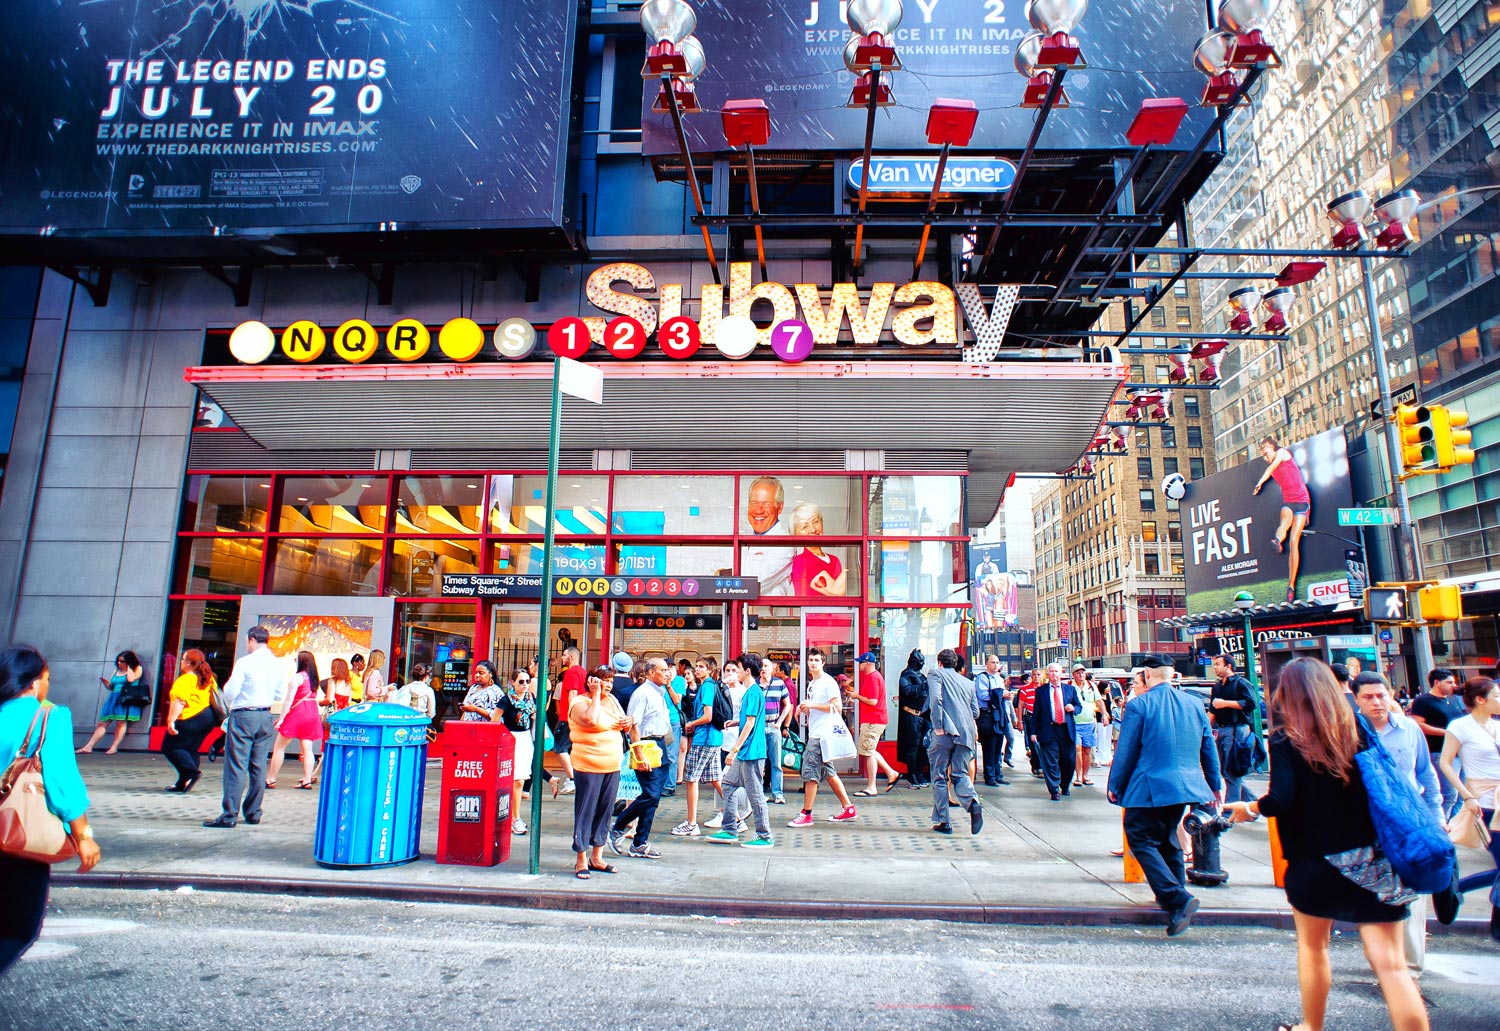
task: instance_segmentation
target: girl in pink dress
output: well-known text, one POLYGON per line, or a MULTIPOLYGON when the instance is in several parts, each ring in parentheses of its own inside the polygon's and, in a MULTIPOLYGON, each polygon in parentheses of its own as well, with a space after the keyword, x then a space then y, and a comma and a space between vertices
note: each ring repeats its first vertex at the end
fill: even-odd
POLYGON ((316 782, 314 764, 316 743, 322 739, 323 734, 317 695, 319 680, 314 654, 300 650, 297 657, 297 670, 290 682, 291 694, 276 724, 277 733, 266 787, 275 789, 277 776, 284 760, 287 747, 293 739, 298 741, 304 774, 302 781, 296 785, 301 789, 310 789, 316 782))

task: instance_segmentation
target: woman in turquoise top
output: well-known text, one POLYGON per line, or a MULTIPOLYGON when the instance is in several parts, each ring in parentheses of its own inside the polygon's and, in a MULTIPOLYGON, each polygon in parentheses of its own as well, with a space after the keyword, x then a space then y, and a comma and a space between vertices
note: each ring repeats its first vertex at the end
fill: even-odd
POLYGON ((141 707, 127 706, 122 703, 122 692, 126 685, 139 682, 144 675, 142 665, 134 652, 127 650, 117 655, 114 673, 110 678, 99 677, 100 682, 109 690, 99 713, 97 726, 86 745, 76 751, 80 754, 89 754, 105 733, 107 723, 115 723, 114 739, 106 754, 115 754, 130 724, 141 720, 143 711, 141 707))
MULTIPOLYGON (((100 854, 87 818, 88 797, 72 750, 73 724, 69 709, 46 703, 50 675, 44 658, 33 647, 17 646, 0 650, 0 754, 7 763, 19 753, 29 756, 37 752, 39 740, 48 808, 68 825, 80 859, 79 871, 87 872, 99 861, 100 854), (36 718, 42 705, 47 704, 45 737, 40 736, 42 721, 36 718)), ((0 883, 5 889, 6 903, 0 906, 0 975, 34 943, 41 929, 50 878, 50 865, 0 853, 0 883)))

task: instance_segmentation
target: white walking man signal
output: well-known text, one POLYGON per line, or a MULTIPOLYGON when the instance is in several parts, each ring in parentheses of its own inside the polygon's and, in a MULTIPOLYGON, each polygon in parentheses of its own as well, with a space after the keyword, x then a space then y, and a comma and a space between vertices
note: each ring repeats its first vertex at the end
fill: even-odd
POLYGON ((1394 591, 1387 594, 1385 600, 1385 620, 1400 621, 1404 619, 1404 594, 1394 591))

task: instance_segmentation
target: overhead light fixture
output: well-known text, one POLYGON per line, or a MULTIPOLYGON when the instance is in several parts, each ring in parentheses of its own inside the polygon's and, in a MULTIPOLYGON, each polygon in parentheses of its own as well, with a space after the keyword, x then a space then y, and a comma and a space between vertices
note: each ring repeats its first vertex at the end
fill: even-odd
POLYGON ((1377 199, 1374 206, 1376 216, 1384 226, 1376 238, 1377 244, 1384 248, 1401 249, 1413 243, 1414 239, 1407 227, 1407 223, 1414 217, 1421 204, 1421 198, 1415 190, 1405 189, 1382 196, 1377 199))
POLYGON ((1234 34, 1231 62, 1236 68, 1249 68, 1258 66, 1279 67, 1281 63, 1279 56, 1272 45, 1265 38, 1261 30, 1268 20, 1275 0, 1223 0, 1218 9, 1218 21, 1220 26, 1234 34))
POLYGON ((1303 284, 1312 280, 1326 268, 1326 262, 1322 261, 1302 260, 1294 260, 1289 262, 1275 277, 1277 284, 1281 286, 1289 287, 1303 284))
MULTIPOLYGON (((1028 79, 1020 107, 1034 109, 1043 107, 1053 84, 1056 73, 1049 68, 1039 68, 1038 59, 1046 37, 1040 32, 1033 32, 1026 35, 1017 46, 1014 62, 1017 71, 1028 79)), ((1067 108, 1070 104, 1065 90, 1060 90, 1055 105, 1060 108, 1067 108)))
POLYGON ((1229 104, 1239 91, 1240 83, 1233 70, 1234 36, 1216 29, 1204 36, 1196 46, 1193 59, 1195 67, 1209 78, 1200 102, 1202 107, 1219 107, 1229 104))
POLYGON ((1223 352, 1229 345, 1229 341, 1225 339, 1200 340, 1194 344, 1189 357, 1204 364, 1198 378, 1200 382, 1216 382, 1219 378, 1223 352))
MULTIPOLYGON (((685 71, 670 76, 670 88, 678 106, 683 113, 698 113, 703 109, 697 98, 694 81, 703 71, 706 65, 706 56, 701 43, 696 37, 689 35, 676 44, 685 62, 685 71)), ((654 113, 668 113, 671 109, 672 98, 668 94, 668 84, 664 81, 652 109, 654 113)))
POLYGON ((641 6, 639 18, 643 30, 651 41, 641 73, 643 78, 652 78, 665 74, 682 74, 688 71, 686 58, 678 45, 693 32, 696 26, 696 16, 685 0, 648 0, 641 6))
POLYGON ((1079 42, 1071 33, 1081 21, 1088 8, 1087 0, 1028 0, 1023 11, 1031 25, 1045 37, 1038 52, 1037 63, 1039 67, 1086 67, 1082 57, 1079 42))
POLYGON ((1262 302, 1262 294, 1258 287, 1249 286, 1232 291, 1228 294, 1227 301, 1234 314, 1229 323, 1229 331, 1242 333, 1250 330, 1253 325, 1253 314, 1262 302))
POLYGON ((1176 354, 1167 357, 1171 367, 1168 373, 1169 381, 1175 383, 1186 382, 1189 378, 1187 359, 1184 355, 1176 354))
POLYGON ((882 71, 900 70, 901 65, 893 44, 892 36, 902 20, 903 8, 902 0, 849 0, 846 11, 846 21, 855 36, 845 48, 845 66, 859 76, 878 67, 882 71))
POLYGON ((1369 219, 1373 209, 1373 204, 1367 192, 1361 189, 1340 195, 1327 204, 1327 215, 1338 227, 1330 241, 1331 246, 1341 249, 1352 248, 1369 239, 1365 224, 1369 219))
POLYGON ((1142 147, 1153 144, 1166 145, 1171 143, 1188 111, 1188 103, 1180 98, 1150 98, 1143 100, 1141 106, 1126 133, 1126 137, 1133 146, 1142 147))
POLYGON ((1295 299, 1294 291, 1285 287, 1278 287, 1267 292, 1262 299, 1262 305, 1272 313, 1263 325, 1264 331, 1273 333, 1284 331, 1287 325, 1286 314, 1290 309, 1295 299))
POLYGON ((726 100, 721 115, 723 131, 728 146, 732 149, 742 146, 763 146, 768 143, 770 132, 769 108, 765 100, 759 99, 726 100))
POLYGON ((935 146, 968 146, 977 125, 977 105, 971 100, 937 98, 931 106, 926 126, 926 136, 929 143, 935 146))

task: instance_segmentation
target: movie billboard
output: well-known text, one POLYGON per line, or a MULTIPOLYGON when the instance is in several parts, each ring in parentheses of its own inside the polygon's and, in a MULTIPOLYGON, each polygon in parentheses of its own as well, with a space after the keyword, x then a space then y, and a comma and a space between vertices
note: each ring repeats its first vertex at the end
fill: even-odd
MULTIPOLYGON (((772 123, 770 146, 779 150, 848 151, 864 148, 864 112, 845 109, 855 78, 844 66, 843 51, 851 35, 838 0, 704 0, 693 4, 698 19, 694 33, 705 51, 705 70, 695 83, 700 106, 714 113, 729 99, 761 98, 768 102, 772 123)), ((1014 68, 1015 45, 1031 31, 1022 0, 924 0, 907 3, 893 40, 903 69, 888 76, 895 104, 880 109, 874 147, 885 152, 927 148, 926 117, 932 102, 940 97, 973 100, 981 112, 969 150, 1023 150, 1036 113, 1018 106, 1027 82, 1014 68)), ((1208 29, 1204 4, 1127 1, 1091 6, 1075 32, 1089 67, 1068 72, 1063 83, 1072 106, 1051 116, 1039 141, 1040 149, 1118 149, 1125 146, 1123 133, 1144 99, 1155 97, 1197 98, 1205 82, 1191 62, 1195 43, 1208 29)), ((660 80, 647 80, 643 95, 643 151, 648 155, 678 152, 671 114, 652 113, 660 80)), ((683 119, 694 152, 727 150, 719 116, 708 114, 683 119)), ((1211 123, 1212 111, 1194 106, 1171 146, 1188 149, 1211 123)))
POLYGON ((1189 610, 1207 612, 1231 608, 1236 593, 1249 590, 1260 606, 1297 600, 1333 604, 1349 599, 1349 555, 1351 531, 1338 526, 1338 509, 1352 504, 1347 444, 1343 429, 1334 429, 1296 443, 1262 444, 1259 455, 1248 463, 1187 484, 1179 505, 1183 526, 1183 552, 1189 610))
POLYGON ((224 235, 249 229, 284 231, 555 226, 562 223, 576 5, 542 0, 120 0, 20 0, 7 6, 0 62, 6 71, 0 97, 0 232, 224 235))
POLYGON ((972 545, 973 579, 972 586, 976 617, 976 624, 979 629, 1010 629, 1017 626, 1019 610, 1019 579, 1008 571, 1006 545, 1002 543, 972 545))

